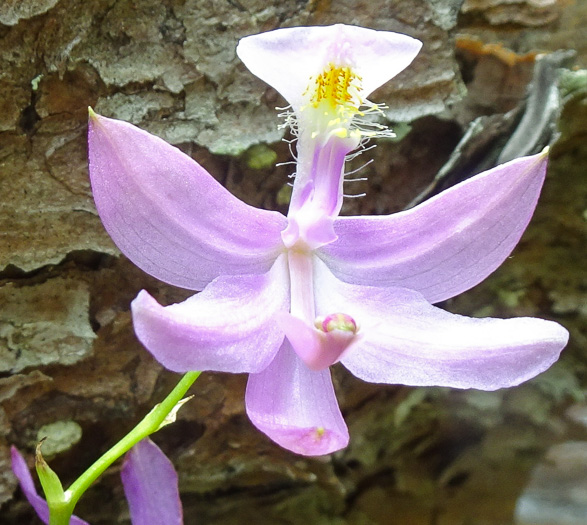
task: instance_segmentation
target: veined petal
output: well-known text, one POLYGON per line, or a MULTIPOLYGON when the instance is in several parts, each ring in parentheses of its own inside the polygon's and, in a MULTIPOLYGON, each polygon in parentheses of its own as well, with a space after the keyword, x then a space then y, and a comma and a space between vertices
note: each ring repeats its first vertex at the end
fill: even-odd
POLYGON ((171 462, 165 455, 149 438, 145 438, 134 446, 127 454, 121 472, 121 476, 126 497, 129 506, 132 525, 183 525, 183 515, 178 486, 178 477, 171 462))
POLYGON ((256 427, 279 445, 298 454, 313 456, 327 454, 342 449, 347 445, 349 436, 336 399, 329 370, 312 371, 299 359, 292 349, 289 342, 285 340, 281 348, 270 365, 263 371, 249 376, 245 398, 247 414, 256 427))
POLYGON ((181 303, 162 307, 146 291, 142 291, 131 304, 134 328, 138 338, 160 363, 168 369, 178 372, 186 372, 192 370, 209 370, 227 372, 259 372, 269 364, 282 343, 284 335, 274 319, 275 313, 289 308, 289 282, 285 255, 281 255, 268 273, 260 275, 232 276, 218 277, 201 292, 181 303))
POLYGON ((316 251, 336 276, 349 283, 378 286, 398 286, 420 291, 431 304, 457 295, 479 283, 497 268, 510 254, 526 228, 534 211, 545 176, 547 161, 546 153, 517 159, 482 173, 453 187, 409 210, 386 216, 342 217, 333 223, 338 240, 316 251))
POLYGON ((284 28, 247 37, 241 39, 237 47, 237 54, 251 72, 281 93, 296 111, 304 104, 304 94, 312 77, 322 73, 330 62, 351 67, 354 73, 361 78, 362 96, 366 97, 377 88, 395 76, 409 65, 418 53, 422 45, 420 41, 402 34, 375 30, 354 26, 338 24, 330 26, 321 26, 284 28))
MULTIPOLYGON (((49 510, 47 502, 37 493, 33 480, 25 460, 16 447, 12 446, 11 449, 12 469, 14 474, 18 480, 21 488, 25 496, 42 522, 49 525, 49 510)), ((86 522, 76 516, 72 516, 70 520, 70 525, 90 525, 86 522)))
POLYGON ((452 314, 430 305, 419 292, 400 288, 380 288, 347 284, 336 279, 321 261, 317 261, 315 266, 316 278, 316 308, 319 313, 339 309, 351 315, 362 327, 363 339, 340 359, 342 364, 358 377, 371 382, 422 386, 429 385, 490 390, 518 385, 549 368, 558 358, 568 339, 568 332, 555 322, 533 318, 497 319, 492 318, 478 319, 452 314))
POLYGON ((146 272, 168 283, 190 289, 201 289, 217 276, 266 272, 275 259, 282 245, 280 233, 286 226, 286 219, 280 213, 258 209, 249 206, 232 195, 191 158, 162 140, 125 122, 92 115, 89 124, 89 160, 92 189, 98 211, 106 229, 122 252, 146 272))

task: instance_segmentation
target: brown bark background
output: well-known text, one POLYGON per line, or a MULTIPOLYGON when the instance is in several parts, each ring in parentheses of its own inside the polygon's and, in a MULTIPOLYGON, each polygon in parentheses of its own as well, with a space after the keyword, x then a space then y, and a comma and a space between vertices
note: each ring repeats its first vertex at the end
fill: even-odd
MULTIPOLYGON (((387 213, 403 208, 424 192, 435 191, 492 165, 520 122, 533 93, 541 111, 531 126, 545 129, 535 148, 548 142, 551 104, 531 81, 539 55, 562 49, 577 51, 553 60, 552 78, 545 84, 560 96, 559 140, 554 147, 546 184, 534 220, 511 258, 483 284, 442 306, 467 315, 538 316, 557 320, 571 331, 571 341, 561 360, 548 372, 518 388, 493 392, 369 385, 334 366, 335 387, 352 437, 348 449, 318 460, 299 457, 278 448, 252 427, 243 411, 245 376, 204 373, 192 389, 195 399, 181 410, 178 421, 153 437, 178 467, 186 524, 486 525, 579 524, 587 512, 587 404, 587 277, 585 272, 587 204, 587 56, 587 4, 579 0, 278 0, 3 0, 0 11, 0 524, 38 523, 10 473, 9 446, 15 443, 30 461, 38 438, 49 435, 45 450, 53 467, 67 484, 136 423, 173 385, 178 377, 161 369, 134 338, 128 303, 144 287, 163 303, 176 302, 190 295, 147 276, 119 254, 100 224, 89 189, 86 155, 86 108, 135 123, 185 150, 239 197, 256 206, 286 211, 288 166, 273 166, 290 158, 274 107, 284 105, 276 92, 253 77, 235 57, 235 44, 243 36, 284 26, 347 23, 407 33, 424 41, 424 49, 413 65, 371 98, 389 105, 388 117, 398 135, 356 161, 376 160, 364 169, 366 197, 347 201, 343 213, 387 213), (478 131, 460 143, 474 121, 478 131)), ((129 522, 116 466, 80 500, 77 513, 93 525, 129 522)))

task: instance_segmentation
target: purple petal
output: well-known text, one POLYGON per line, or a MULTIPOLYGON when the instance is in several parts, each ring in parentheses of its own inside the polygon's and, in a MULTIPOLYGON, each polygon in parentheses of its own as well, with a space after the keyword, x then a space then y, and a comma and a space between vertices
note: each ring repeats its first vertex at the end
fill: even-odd
POLYGON ((320 73, 331 63, 342 62, 352 68, 353 72, 361 78, 363 98, 395 76, 409 65, 418 53, 422 45, 420 41, 402 34, 380 31, 353 26, 338 24, 330 26, 323 26, 284 28, 243 38, 237 46, 237 54, 251 72, 281 93, 288 102, 297 110, 302 104, 303 96, 310 83, 310 79, 320 73))
MULTIPOLYGON (((33 480, 25 460, 16 447, 11 446, 12 469, 14 474, 18 480, 21 488, 25 496, 39 517, 45 524, 49 524, 49 510, 47 502, 37 493, 33 480)), ((73 515, 70 520, 70 525, 88 525, 87 522, 73 515)))
POLYGON ((341 217, 334 224, 338 240, 320 249, 319 255, 337 277, 349 283, 376 286, 398 286, 420 291, 431 304, 457 295, 479 283, 497 268, 510 254, 526 228, 534 211, 546 172, 547 156, 542 154, 517 159, 480 174, 449 189, 410 210, 386 216, 341 217))
POLYGON ((178 486, 178 477, 171 462, 157 446, 150 439, 145 438, 134 446, 127 454, 121 472, 121 476, 130 511, 132 525, 183 525, 183 515, 178 486))
POLYGON ((352 285, 338 281, 319 260, 316 265, 316 307, 319 314, 336 310, 343 311, 354 318, 364 339, 343 356, 341 362, 356 376, 370 382, 423 386, 430 385, 490 390, 517 385, 541 373, 553 364, 568 341, 568 332, 555 322, 532 318, 496 319, 490 318, 480 319, 454 315, 431 305, 416 291, 397 288, 380 288, 352 285))
POLYGON ((247 414, 256 427, 279 445, 296 453, 311 456, 327 454, 342 449, 347 445, 349 437, 347 429, 339 409, 332 384, 329 370, 313 371, 307 368, 294 352, 287 339, 270 365, 263 371, 249 376, 245 397, 247 414))
POLYGON ((286 226, 286 219, 279 213, 253 208, 233 196, 191 158, 162 140, 127 123, 94 115, 89 121, 89 159, 92 188, 96 206, 106 229, 122 252, 146 272, 168 283, 190 289, 201 289, 217 276, 266 272, 275 259, 282 245, 280 233, 286 226))
POLYGON ((286 255, 281 255, 268 273, 260 275, 232 276, 220 277, 212 282, 201 292, 181 303, 163 307, 156 302, 146 291, 142 291, 131 304, 134 328, 139 339, 160 363, 168 369, 179 372, 194 370, 209 370, 229 372, 259 372, 270 363, 282 342, 284 335, 274 319, 275 313, 289 308, 289 280, 287 272, 286 255))

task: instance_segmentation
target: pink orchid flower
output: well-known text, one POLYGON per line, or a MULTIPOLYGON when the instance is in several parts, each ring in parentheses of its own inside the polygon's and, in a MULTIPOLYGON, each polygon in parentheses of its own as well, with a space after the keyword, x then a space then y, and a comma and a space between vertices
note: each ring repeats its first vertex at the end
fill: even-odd
MULTIPOLYGON (((127 454, 121 472, 124 490, 129 507, 132 525, 183 525, 183 512, 179 496, 178 477, 171 462, 155 444, 149 439, 145 438, 134 446, 127 454)), ((25 496, 43 523, 49 524, 49 508, 47 503, 37 492, 26 461, 16 448, 12 446, 11 450, 12 460, 12 469, 19 482, 25 496)), ((89 525, 87 522, 73 515, 70 520, 70 525, 89 525)))
POLYGON ((547 157, 544 153, 515 160, 464 181, 412 209, 387 216, 338 217, 342 203, 345 159, 368 138, 391 135, 369 117, 382 109, 367 99, 371 92, 407 67, 418 53, 422 43, 404 35, 343 25, 281 29, 241 39, 236 51, 253 73, 277 89, 292 106, 286 120, 297 137, 297 166, 288 216, 251 207, 232 195, 191 158, 161 140, 126 123, 94 115, 90 120, 89 145, 90 172, 96 205, 104 225, 122 252, 146 272, 168 283, 202 292, 179 304, 162 307, 144 290, 131 304, 136 335, 159 362, 173 371, 206 370, 250 373, 245 397, 247 414, 255 426, 280 445, 301 455, 323 455, 346 447, 349 436, 334 393, 329 366, 339 361, 356 376, 370 382, 409 385, 430 385, 491 390, 516 385, 549 368, 569 339, 567 331, 555 322, 531 318, 506 319, 475 319, 451 314, 431 305, 471 288, 492 273, 512 252, 532 216, 545 177, 547 157))

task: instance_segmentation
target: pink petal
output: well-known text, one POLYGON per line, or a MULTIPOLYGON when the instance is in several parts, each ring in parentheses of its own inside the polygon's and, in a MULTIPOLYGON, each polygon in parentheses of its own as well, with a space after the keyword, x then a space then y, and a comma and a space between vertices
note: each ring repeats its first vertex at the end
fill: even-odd
POLYGON ((424 386, 431 385, 489 390, 517 385, 541 373, 553 364, 568 341, 568 332, 555 322, 532 318, 496 319, 490 318, 480 319, 454 315, 431 305, 416 291, 398 288, 379 288, 347 284, 337 280, 320 261, 316 263, 316 307, 319 314, 335 310, 343 311, 354 318, 360 327, 364 338, 340 360, 356 376, 370 382, 424 386))
POLYGON ((526 228, 535 209, 546 171, 547 157, 544 153, 517 159, 480 174, 449 189, 410 210, 386 216, 340 217, 334 225, 338 240, 320 249, 318 253, 337 277, 349 283, 376 286, 399 286, 420 291, 430 303, 435 303, 457 295, 479 283, 497 268, 510 254, 526 228))
POLYGON ((332 384, 329 369, 318 372, 309 370, 296 355, 286 340, 270 365, 263 371, 249 376, 245 398, 247 413, 254 425, 279 445, 298 454, 313 456, 331 453, 346 447, 349 438, 347 429, 339 409, 332 384))
POLYGON ((168 283, 190 289, 201 289, 217 276, 266 272, 275 259, 282 245, 280 233, 286 226, 286 219, 279 213, 257 209, 247 205, 232 195, 191 158, 162 140, 125 122, 94 116, 89 121, 89 159, 92 188, 96 206, 106 229, 122 252, 146 272, 168 283))
POLYGON ((145 438, 134 446, 127 454, 121 472, 121 476, 130 511, 132 525, 183 525, 183 515, 178 486, 178 477, 171 462, 163 453, 149 438, 145 438))
POLYGON ((287 272, 286 255, 281 255, 268 273, 260 275, 232 276, 218 277, 201 292, 181 303, 162 307, 146 291, 142 291, 131 304, 134 328, 138 338, 160 363, 168 369, 179 372, 194 370, 210 370, 228 372, 259 372, 269 364, 282 343, 284 335, 274 319, 275 313, 289 308, 289 280, 287 272))
MULTIPOLYGON (((49 524, 49 510, 47 502, 37 493, 33 480, 25 460, 16 447, 11 446, 12 469, 14 474, 18 480, 21 488, 25 496, 43 523, 49 524)), ((70 525, 89 525, 87 522, 73 515, 70 520, 70 525)))
POLYGON ((421 42, 406 35, 339 24, 329 26, 320 26, 285 28, 243 38, 237 46, 237 54, 252 73, 276 89, 297 110, 303 103, 303 96, 309 84, 310 78, 319 74, 331 63, 344 62, 362 79, 362 94, 363 98, 395 76, 411 63, 421 48, 421 42))

